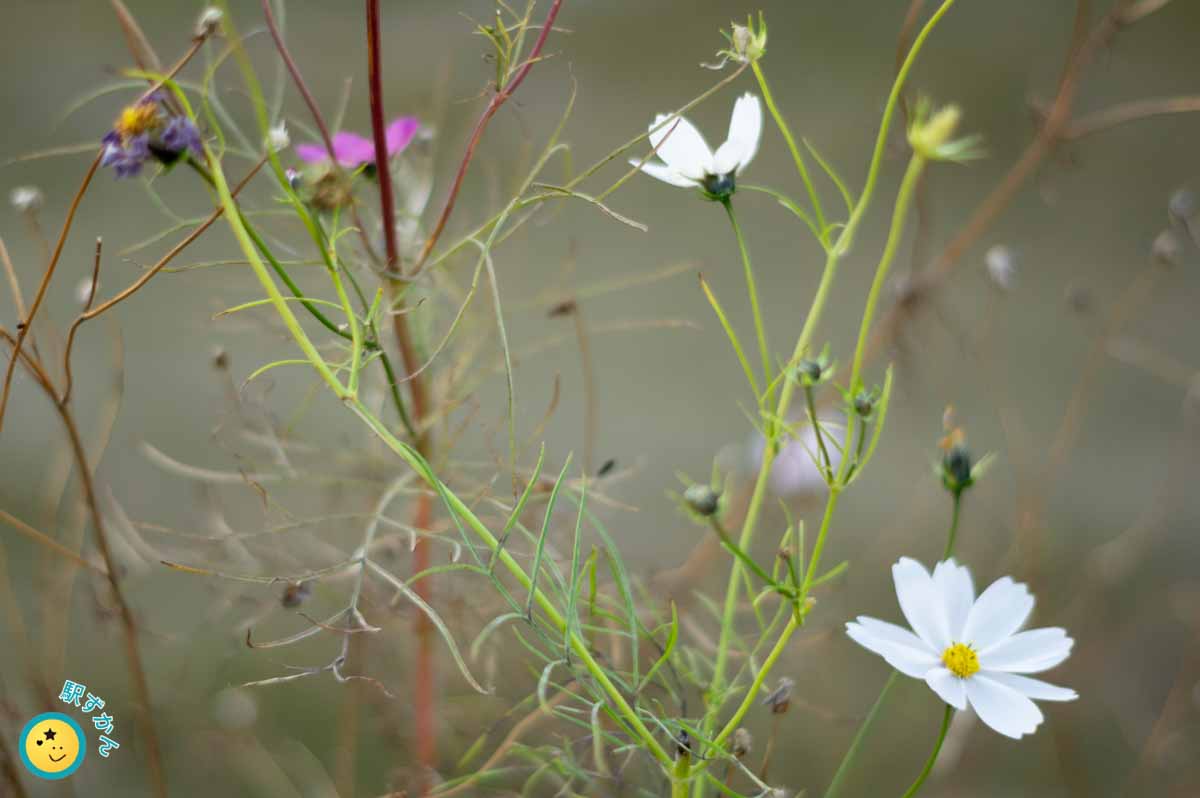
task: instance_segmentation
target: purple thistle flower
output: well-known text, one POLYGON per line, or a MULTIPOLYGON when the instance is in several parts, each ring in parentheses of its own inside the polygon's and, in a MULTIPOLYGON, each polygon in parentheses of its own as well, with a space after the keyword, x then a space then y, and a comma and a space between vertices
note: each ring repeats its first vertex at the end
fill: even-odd
POLYGON ((161 148, 175 155, 180 155, 188 151, 198 156, 202 153, 202 145, 199 131, 194 123, 188 118, 181 116, 174 116, 170 120, 161 134, 161 148))
MULTIPOLYGON (((352 169, 375 163, 375 151, 373 139, 343 130, 332 137, 333 152, 338 164, 343 167, 352 169)), ((387 154, 390 158, 403 151, 409 144, 420 127, 420 121, 415 117, 408 116, 395 119, 386 129, 385 140, 387 154)), ((322 163, 329 161, 329 153, 323 144, 310 144, 298 144, 295 149, 300 159, 308 163, 322 163)))

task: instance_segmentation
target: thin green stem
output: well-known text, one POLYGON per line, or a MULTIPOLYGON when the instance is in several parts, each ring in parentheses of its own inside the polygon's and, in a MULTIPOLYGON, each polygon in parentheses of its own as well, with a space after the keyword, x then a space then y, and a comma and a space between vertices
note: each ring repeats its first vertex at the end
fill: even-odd
MULTIPOLYGON (((824 794, 824 798, 835 798, 863 742, 868 735, 899 675, 898 671, 892 671, 868 714, 861 725, 845 754, 829 786, 824 794)), ((944 560, 950 557, 954 550, 959 522, 961 494, 954 494, 952 517, 942 558, 944 560)))
POLYGON ((938 736, 933 749, 928 758, 921 772, 911 786, 903 794, 902 798, 911 798, 916 795, 930 774, 944 742, 953 712, 953 708, 947 703, 943 716, 938 736))
POLYGON ((566 636, 571 650, 609 699, 614 710, 639 738, 641 744, 667 769, 674 768, 674 760, 666 751, 594 657, 586 640, 569 627, 565 618, 541 589, 536 587, 523 567, 464 502, 441 482, 433 472, 428 462, 411 446, 401 441, 355 397, 349 397, 345 403, 383 442, 406 462, 428 484, 437 491, 454 517, 462 520, 493 553, 522 587, 533 595, 535 602, 552 625, 566 636))
MULTIPOLYGON (((770 383, 771 364, 769 354, 769 348, 759 301, 753 269, 742 231, 732 207, 731 199, 726 197, 722 202, 734 231, 742 261, 754 323, 759 351, 762 362, 764 383, 770 383)), ((770 402, 773 391, 769 386, 762 401, 770 402)))
POLYGON ((312 366, 340 400, 347 398, 347 391, 330 369, 300 324, 263 263, 246 229, 219 162, 205 144, 205 155, 210 165, 213 183, 225 211, 224 215, 245 256, 289 332, 312 366))
POLYGON ((796 613, 792 611, 787 624, 759 669, 754 681, 746 692, 740 705, 713 740, 713 747, 719 749, 738 727, 749 710, 758 699, 760 691, 775 664, 782 654, 791 636, 799 627, 801 622, 796 613))
POLYGON ((835 798, 843 783, 864 741, 872 728, 874 723, 881 711, 891 690, 898 680, 899 672, 893 670, 886 681, 877 698, 858 730, 844 756, 825 793, 823 798, 835 798))
POLYGON ((815 404, 814 393, 811 385, 805 385, 804 389, 805 393, 806 406, 822 460, 822 470, 827 480, 832 482, 832 461, 826 447, 822 430, 817 415, 815 404))
POLYGON ((943 560, 948 559, 953 553, 955 545, 960 516, 961 502, 961 492, 954 492, 951 524, 949 530, 947 540, 942 557, 943 560))
POLYGON ((914 153, 910 160, 899 189, 887 240, 869 292, 861 324, 853 361, 849 387, 851 394, 860 389, 862 367, 871 326, 892 263, 901 243, 907 215, 924 168, 927 162, 920 154, 914 153))
POLYGON ((818 237, 822 244, 826 243, 826 222, 818 194, 807 170, 806 164, 794 137, 776 104, 758 60, 751 65, 768 109, 787 144, 801 178, 804 183, 814 210, 819 233, 818 237))
POLYGON ((790 599, 794 596, 790 592, 782 590, 780 585, 747 553, 740 549, 730 538, 727 532, 715 517, 710 519, 711 526, 727 550, 737 558, 761 580, 768 586, 790 599))

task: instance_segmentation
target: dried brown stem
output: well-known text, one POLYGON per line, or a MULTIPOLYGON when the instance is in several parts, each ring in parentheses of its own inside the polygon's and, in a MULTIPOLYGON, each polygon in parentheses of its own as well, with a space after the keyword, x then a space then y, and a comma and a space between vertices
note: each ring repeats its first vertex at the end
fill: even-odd
POLYGON ((1062 140, 1075 140, 1126 123, 1156 116, 1184 113, 1200 112, 1200 96, 1192 96, 1144 99, 1120 104, 1076 118, 1061 134, 1062 140))
MULTIPOLYGON (((71 356, 76 333, 82 324, 106 312, 116 305, 133 295, 143 287, 185 249, 203 234, 223 213, 223 207, 217 207, 210 215, 136 280, 115 296, 95 307, 91 307, 98 279, 100 260, 100 247, 98 238, 95 266, 93 276, 92 295, 89 299, 87 308, 74 321, 69 330, 65 347, 63 367, 66 381, 61 401, 65 403, 70 401, 73 384, 73 378, 71 368, 71 356)), ((258 172, 266 161, 265 157, 259 161, 231 191, 231 196, 236 197, 258 172)))
POLYGON ((59 399, 55 392, 53 384, 42 365, 26 353, 18 352, 19 336, 15 338, 6 331, 0 329, 0 336, 6 340, 13 351, 11 363, 21 361, 51 401, 65 429, 83 490, 86 507, 94 528, 97 547, 104 563, 107 578, 121 621, 127 661, 137 701, 140 725, 147 752, 147 761, 154 795, 163 798, 168 795, 162 764, 161 751, 155 727, 149 688, 138 647, 136 622, 124 595, 109 545, 104 518, 100 510, 91 469, 84 446, 69 405, 59 399))

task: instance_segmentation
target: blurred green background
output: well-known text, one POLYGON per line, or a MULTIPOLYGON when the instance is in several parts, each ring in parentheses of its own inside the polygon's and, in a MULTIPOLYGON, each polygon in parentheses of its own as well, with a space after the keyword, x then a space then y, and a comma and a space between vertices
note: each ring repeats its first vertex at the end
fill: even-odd
MULTIPOLYGON (((797 699, 782 725, 770 781, 819 795, 887 673, 885 664, 845 640, 840 624, 860 612, 898 620, 888 567, 902 554, 932 562, 942 549, 950 502, 933 474, 945 405, 953 404, 975 453, 997 452, 997 464, 967 497, 958 550, 981 586, 1006 573, 1031 584, 1039 598, 1036 625, 1064 625, 1077 638, 1076 654, 1048 678, 1079 690, 1080 702, 1046 706, 1047 724, 1017 744, 972 723, 957 723, 928 795, 1193 795, 1200 791, 1200 561, 1195 370, 1200 256, 1188 238, 1173 267, 1151 259, 1174 190, 1200 186, 1200 114, 1134 121, 1058 147, 968 252, 950 282, 910 314, 886 356, 897 365, 897 390, 879 457, 844 499, 826 561, 852 560, 848 575, 826 592, 781 672, 795 679, 797 699), (1017 280, 1006 292, 989 281, 983 253, 998 244, 1016 253, 1017 280), (1067 436, 1061 467, 1047 474, 1056 440, 1067 436)), ((545 429, 549 464, 584 446, 584 390, 571 321, 547 317, 547 303, 579 291, 596 374, 597 461, 617 460, 600 511, 636 574, 652 583, 704 536, 669 499, 679 471, 704 480, 715 457, 748 472, 748 398, 735 360, 695 281, 702 271, 748 341, 752 330, 736 248, 720 208, 653 180, 635 176, 607 202, 650 228, 641 234, 579 203, 535 219, 496 253, 516 369, 520 436, 534 435, 559 377, 563 397, 545 429), (675 276, 613 292, 588 290, 675 266, 675 276)), ((295 515, 370 508, 380 483, 319 480, 322 473, 379 475, 380 452, 365 453, 358 423, 321 393, 293 431, 294 413, 313 383, 301 370, 279 370, 248 390, 248 407, 231 413, 230 382, 291 351, 274 324, 212 315, 260 293, 247 269, 222 266, 166 274, 91 328, 76 351, 77 408, 89 442, 116 416, 98 470, 107 513, 192 534, 254 533, 295 515), (278 464, 229 430, 268 419, 326 454, 299 453, 308 482, 282 480, 267 510, 237 471, 271 472, 278 464), (188 479, 148 457, 145 443, 190 466, 229 474, 225 485, 188 479), (123 359, 119 410, 113 402, 117 330, 123 359), (232 359, 229 377, 211 368, 218 349, 232 359)), ((712 2, 567 0, 545 61, 488 130, 451 233, 462 233, 501 204, 561 113, 574 81, 579 95, 565 134, 575 166, 590 163, 718 79, 706 69, 727 23, 761 7, 771 28, 765 71, 792 126, 860 187, 893 71, 903 0, 712 2)), ((152 555, 238 570, 239 545, 193 542, 144 528, 148 549, 130 554, 127 588, 137 613, 174 795, 327 795, 346 780, 336 731, 350 688, 321 677, 231 694, 226 687, 282 673, 280 663, 329 661, 330 643, 301 652, 248 650, 241 639, 252 622, 279 636, 298 627, 273 588, 242 589, 164 570, 152 555)), ((1072 31, 1072 2, 959 2, 921 55, 910 89, 964 108, 964 129, 983 133, 989 157, 966 166, 935 166, 925 182, 923 238, 906 242, 893 282, 927 265, 1011 167, 1036 132, 1036 106, 1052 99, 1072 31)), ((64 113, 129 62, 108 2, 6 0, 0 35, 0 189, 36 184, 47 196, 40 223, 54 235, 88 156, 9 161, 43 149, 99 140, 125 95, 111 95, 64 113)), ((41 706, 25 670, 87 683, 107 698, 122 749, 58 786, 23 780, 30 795, 142 795, 146 788, 117 624, 83 576, 63 607, 53 559, 5 526, 2 539, 11 589, 2 597, 30 628, 31 649, 0 637, 0 726, 8 741, 41 706), (48 618, 68 616, 66 651, 40 642, 48 618)), ((433 207, 440 204, 494 68, 467 18, 488 19, 488 2, 384 2, 386 99, 390 113, 415 113, 437 125, 433 207)), ((1200 5, 1178 0, 1112 39, 1083 74, 1076 115, 1132 100, 1200 91, 1200 5)), ((97 235, 105 239, 102 297, 130 280, 175 238, 123 256, 119 252, 171 225, 137 185, 102 173, 84 202, 46 307, 60 332, 71 318, 97 235)), ((53 412, 26 379, 19 377, 0 443, 0 507, 67 541, 83 529, 72 482, 59 508, 65 450, 53 412)), ((802 325, 823 261, 810 235, 768 197, 737 196, 775 353, 782 359, 802 325)), ((368 129, 362 13, 357 3, 289 3, 287 38, 319 102, 331 113, 352 76, 346 128, 368 129)), ((941 707, 923 686, 905 680, 864 752, 846 794, 897 794, 917 772, 936 730, 941 707)), ((821 336, 848 362, 904 154, 897 134, 874 209, 842 270, 821 336)), ((351 794, 372 797, 404 783, 407 704, 363 691, 351 794)), ((465 429, 454 453, 465 474, 505 458, 503 372, 492 372, 455 417, 465 429)), ((357 520, 250 547, 242 566, 294 572, 351 551, 362 533, 357 520)), ((445 662, 442 759, 448 774, 461 751, 506 710, 504 697, 479 700, 445 662)), ((187 47, 197 3, 127 0, 166 62, 187 47)), ((30 296, 44 256, 25 219, 7 204, 0 211, 0 232, 30 296)), ((770 124, 747 180, 801 195, 784 143, 770 124)), ((402 693, 408 652, 406 619, 398 615, 367 670, 402 693)), ((713 143, 722 141, 734 94, 755 88, 748 75, 690 115, 713 143)), ((210 207, 189 174, 155 181, 165 203, 188 217, 210 207)), ((176 265, 236 257, 233 239, 219 225, 176 265)), ((488 607, 483 585, 442 583, 444 607, 488 607)), ((535 680, 515 662, 505 666, 507 698, 532 691, 535 680)), ((259 3, 236 0, 231 10, 243 32, 261 26, 259 3)), ((276 75, 268 40, 260 32, 249 40, 266 80, 276 75)), ((238 118, 247 117, 234 70, 219 73, 238 118)), ((585 187, 598 192, 621 175, 619 164, 585 187)), ((790 500, 811 523, 819 496, 790 500)), ((447 269, 461 287, 469 282, 473 260, 447 269)), ((306 123, 300 99, 288 89, 287 116, 306 123)), ((342 592, 333 587, 313 600, 334 609, 342 592)), ((6 292, 0 318, 11 330, 16 316, 6 292)), ((710 574, 676 591, 723 585, 710 574)), ((768 717, 750 723, 763 741, 768 717)), ((1109 9, 1092 2, 1092 24, 1109 9)), ((473 330, 490 336, 486 314, 473 330)))

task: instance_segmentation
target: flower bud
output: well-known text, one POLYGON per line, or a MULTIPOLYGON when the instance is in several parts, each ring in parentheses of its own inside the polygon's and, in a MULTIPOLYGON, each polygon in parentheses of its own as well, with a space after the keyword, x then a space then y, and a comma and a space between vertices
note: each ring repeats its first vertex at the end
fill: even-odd
POLYGON ((718 509, 719 501, 719 494, 709 486, 704 484, 693 484, 684 491, 684 499, 690 509, 702 516, 707 517, 714 515, 718 509))
POLYGON ((972 464, 969 452, 964 445, 954 445, 944 455, 942 465, 942 476, 945 487, 953 493, 959 494, 973 483, 972 464))
POLYGON ((820 362, 808 359, 801 359, 797 365, 797 371, 802 378, 810 383, 816 383, 820 381, 823 373, 823 367, 820 362))
POLYGON ((864 419, 869 418, 873 412, 875 405, 876 398, 873 393, 865 391, 860 391, 855 397, 853 401, 853 406, 856 414, 864 419))

